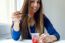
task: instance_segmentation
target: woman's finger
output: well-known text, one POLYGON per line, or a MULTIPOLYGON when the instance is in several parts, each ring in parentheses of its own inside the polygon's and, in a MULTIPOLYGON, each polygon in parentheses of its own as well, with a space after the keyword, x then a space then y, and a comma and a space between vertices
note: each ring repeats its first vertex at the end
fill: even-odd
POLYGON ((20 21, 22 16, 21 12, 20 14, 19 11, 17 11, 13 13, 12 18, 13 21, 20 21))

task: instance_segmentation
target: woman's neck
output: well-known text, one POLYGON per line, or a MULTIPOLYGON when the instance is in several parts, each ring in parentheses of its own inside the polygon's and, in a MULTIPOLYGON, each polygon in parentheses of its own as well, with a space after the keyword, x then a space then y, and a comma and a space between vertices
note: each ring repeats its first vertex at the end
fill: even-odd
POLYGON ((33 26, 35 23, 34 16, 30 16, 30 14, 28 14, 28 17, 30 25, 33 26))
POLYGON ((34 13, 32 14, 29 13, 28 16, 32 18, 34 18, 34 13))

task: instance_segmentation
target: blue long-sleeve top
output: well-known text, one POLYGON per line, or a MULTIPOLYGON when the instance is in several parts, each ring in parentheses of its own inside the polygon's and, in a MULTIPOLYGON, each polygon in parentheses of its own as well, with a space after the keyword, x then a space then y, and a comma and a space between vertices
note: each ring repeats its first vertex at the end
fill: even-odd
MULTIPOLYGON (((55 29, 47 17, 45 15, 44 20, 44 25, 47 31, 50 35, 55 35, 58 41, 60 39, 60 35, 59 34, 55 29)), ((19 39, 21 34, 23 34, 19 31, 15 31, 12 27, 12 31, 11 34, 12 32, 12 37, 14 40, 18 40, 19 39)), ((35 26, 31 26, 30 29, 32 30, 29 30, 33 33, 35 33, 35 26)), ((28 39, 32 38, 31 37, 30 33, 29 35, 28 33, 28 39)))

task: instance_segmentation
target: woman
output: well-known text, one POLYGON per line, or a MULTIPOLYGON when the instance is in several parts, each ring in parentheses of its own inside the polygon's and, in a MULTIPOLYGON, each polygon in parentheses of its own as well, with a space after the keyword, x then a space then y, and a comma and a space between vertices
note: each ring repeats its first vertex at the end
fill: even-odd
POLYGON ((42 2, 41 2, 42 0, 24 0, 24 3, 21 11, 16 11, 16 12, 15 11, 12 18, 13 18, 13 24, 12 24, 12 37, 14 40, 18 40, 20 38, 20 34, 22 36, 23 39, 31 39, 31 34, 30 33, 40 33, 40 37, 39 37, 40 40, 43 40, 44 39, 44 41, 48 43, 48 42, 53 42, 56 41, 60 39, 60 36, 59 33, 54 29, 53 25, 51 23, 48 18, 45 16, 44 13, 42 13, 42 2), (49 35, 48 34, 44 34, 44 26, 49 34, 49 35), (43 36, 46 35, 44 38, 43 36), (44 35, 43 34, 44 34, 44 35))

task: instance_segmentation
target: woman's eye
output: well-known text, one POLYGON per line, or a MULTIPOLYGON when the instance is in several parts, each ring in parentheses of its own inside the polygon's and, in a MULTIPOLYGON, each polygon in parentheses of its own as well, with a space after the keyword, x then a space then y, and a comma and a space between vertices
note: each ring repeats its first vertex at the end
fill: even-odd
POLYGON ((36 3, 41 3, 39 1, 36 3))

